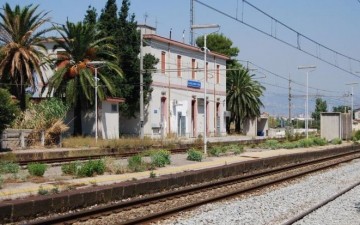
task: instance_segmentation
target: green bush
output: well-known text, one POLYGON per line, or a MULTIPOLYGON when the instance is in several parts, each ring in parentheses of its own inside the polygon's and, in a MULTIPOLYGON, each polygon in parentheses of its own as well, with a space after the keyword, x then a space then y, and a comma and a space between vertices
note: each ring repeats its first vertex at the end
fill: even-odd
POLYGON ((229 151, 231 151, 236 155, 240 154, 244 152, 244 147, 240 145, 231 145, 228 147, 229 151))
POLYGON ((17 174, 19 172, 20 168, 19 164, 11 162, 5 161, 1 161, 0 164, 0 173, 8 173, 17 174))
POLYGON ((275 149, 279 148, 280 144, 279 146, 279 141, 277 140, 273 140, 269 139, 271 140, 266 140, 264 144, 263 143, 263 147, 270 149, 275 149))
POLYGON ((298 147, 298 142, 293 142, 287 141, 281 144, 281 146, 282 148, 287 149, 293 149, 298 147))
POLYGON ((198 150, 191 148, 193 149, 189 149, 187 152, 188 156, 187 155, 187 160, 194 161, 200 161, 198 162, 202 161, 203 153, 198 150))
POLYGON ((1 101, 0 108, 0 134, 14 121, 17 115, 20 111, 16 103, 11 97, 10 93, 7 90, 0 88, 0 103, 1 101))
POLYGON ((90 160, 83 164, 78 168, 77 167, 76 175, 79 177, 91 177, 97 174, 99 175, 104 174, 105 170, 105 164, 103 160, 90 160))
POLYGON ((25 129, 41 129, 45 130, 50 128, 55 122, 63 118, 66 114, 69 108, 61 99, 53 97, 55 98, 49 98, 39 103, 30 103, 26 111, 22 112, 20 116, 15 119, 14 124, 14 128, 25 129))
POLYGON ((210 156, 214 156, 219 157, 222 152, 222 148, 218 146, 213 146, 215 147, 211 147, 208 152, 209 157, 210 156))
POLYGON ((77 173, 77 168, 79 167, 79 163, 75 162, 71 162, 66 164, 65 164, 61 166, 62 173, 68 175, 76 175, 77 173))
POLYGON ((1 175, 0 176, 0 189, 2 189, 4 181, 1 175))
POLYGON ((335 138, 331 140, 331 144, 335 145, 342 144, 342 140, 339 138, 335 138))
POLYGON ((134 155, 136 156, 129 157, 128 160, 128 167, 131 171, 140 172, 145 170, 146 168, 145 164, 141 156, 142 155, 134 155))
POLYGON ((327 145, 327 143, 326 139, 317 137, 314 137, 313 140, 314 144, 318 146, 322 146, 327 145))
POLYGON ((32 164, 28 164, 28 171, 30 175, 35 176, 43 176, 47 168, 47 165, 39 163, 30 163, 32 164))
POLYGON ((159 151, 155 151, 150 157, 151 157, 151 164, 156 167, 163 167, 167 165, 170 165, 171 161, 170 159, 170 155, 171 155, 169 151, 165 150, 157 150, 159 151))
POLYGON ((302 148, 306 148, 310 147, 314 145, 314 141, 310 138, 308 139, 302 139, 298 141, 298 147, 302 148))
POLYGON ((359 130, 355 132, 353 136, 353 140, 356 141, 360 140, 360 130, 359 130))
POLYGON ((156 174, 153 170, 152 172, 151 170, 150 175, 149 177, 152 178, 156 178, 156 174))

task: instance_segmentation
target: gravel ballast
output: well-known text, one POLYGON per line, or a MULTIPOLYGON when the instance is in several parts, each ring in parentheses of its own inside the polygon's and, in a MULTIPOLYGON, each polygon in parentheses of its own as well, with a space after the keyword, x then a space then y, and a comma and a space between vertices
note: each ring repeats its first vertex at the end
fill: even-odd
MULTIPOLYGON (((356 182, 360 180, 360 160, 355 160, 349 163, 344 164, 326 172, 314 174, 282 186, 277 186, 271 190, 265 190, 246 198, 241 198, 205 205, 191 212, 187 212, 161 222, 161 224, 255 224, 280 224, 299 214, 309 208, 330 197, 356 182)), ((360 213, 355 206, 359 201, 360 188, 356 188, 324 207, 318 210, 309 216, 304 218, 303 222, 300 221, 296 224, 358 224, 360 220, 360 213)))

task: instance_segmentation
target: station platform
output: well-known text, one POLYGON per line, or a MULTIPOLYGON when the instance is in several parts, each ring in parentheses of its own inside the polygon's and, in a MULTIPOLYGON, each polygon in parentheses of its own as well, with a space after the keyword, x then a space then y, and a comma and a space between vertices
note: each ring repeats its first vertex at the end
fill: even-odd
MULTIPOLYGON (((151 171, 137 172, 114 175, 99 175, 94 177, 80 178, 61 178, 61 169, 59 168, 50 168, 45 174, 45 178, 54 178, 50 181, 42 182, 41 179, 37 181, 27 181, 7 184, 4 184, 2 189, 0 189, 0 200, 9 200, 13 199, 24 198, 28 196, 37 195, 40 189, 51 190, 55 188, 59 191, 69 190, 69 187, 84 188, 90 188, 94 186, 98 186, 117 183, 134 180, 139 180, 149 178, 151 171)), ((172 164, 162 168, 158 168, 152 172, 158 177, 164 175, 181 173, 187 171, 192 171, 227 165, 234 163, 269 157, 307 152, 316 151, 339 147, 348 146, 353 143, 344 143, 341 145, 332 145, 310 148, 301 148, 288 150, 286 149, 273 150, 263 149, 249 149, 238 155, 226 155, 218 157, 205 157, 202 162, 197 162, 186 160, 187 154, 176 154, 171 156, 172 164)), ((124 163, 127 161, 124 158, 124 163)))

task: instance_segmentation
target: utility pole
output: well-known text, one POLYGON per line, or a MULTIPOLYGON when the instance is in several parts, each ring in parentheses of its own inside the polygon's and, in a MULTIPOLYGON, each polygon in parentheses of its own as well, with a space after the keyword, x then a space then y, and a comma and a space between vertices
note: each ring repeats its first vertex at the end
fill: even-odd
POLYGON ((190 0, 190 45, 192 45, 193 47, 194 43, 194 35, 193 31, 194 19, 194 0, 190 0))
POLYGON ((292 126, 291 115, 291 96, 292 98, 291 93, 291 83, 290 72, 289 75, 289 86, 288 101, 289 99, 288 105, 289 103, 288 108, 288 125, 290 129, 290 131, 292 126))
POLYGON ((142 30, 140 27, 140 138, 143 139, 144 137, 144 108, 143 83, 143 39, 142 30))

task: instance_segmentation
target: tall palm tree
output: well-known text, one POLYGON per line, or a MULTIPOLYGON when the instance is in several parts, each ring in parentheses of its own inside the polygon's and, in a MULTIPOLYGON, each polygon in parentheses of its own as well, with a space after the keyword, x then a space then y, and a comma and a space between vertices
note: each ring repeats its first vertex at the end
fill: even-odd
POLYGON ((231 114, 230 122, 235 122, 235 131, 240 132, 241 125, 245 119, 251 119, 256 117, 260 115, 260 108, 263 104, 260 99, 265 89, 259 82, 252 79, 254 75, 250 75, 248 70, 241 68, 238 70, 233 70, 229 72, 227 79, 227 107, 231 114))
POLYGON ((45 48, 42 43, 42 36, 49 31, 53 29, 51 28, 40 30, 39 29, 43 24, 49 21, 47 15, 48 13, 41 12, 37 13, 38 6, 29 5, 22 8, 18 5, 13 8, 7 3, 3 7, 3 12, 0 13, 1 20, 0 23, 0 46, 2 46, 2 55, 0 63, 0 76, 2 80, 9 79, 15 86, 15 94, 20 101, 20 106, 23 111, 26 107, 25 98, 25 85, 31 85, 34 90, 36 87, 36 77, 35 73, 38 74, 38 78, 45 84, 41 68, 44 64, 44 59, 46 59, 45 48))
POLYGON ((58 57, 56 63, 57 67, 54 74, 49 81, 49 93, 54 93, 55 96, 65 97, 67 102, 74 107, 74 135, 82 135, 82 131, 81 112, 93 104, 95 83, 94 74, 94 68, 87 66, 87 63, 94 60, 100 60, 104 61, 103 68, 98 70, 98 76, 99 80, 98 85, 98 98, 102 100, 108 95, 114 94, 114 88, 106 74, 100 71, 111 70, 117 75, 122 76, 122 71, 116 64, 107 59, 112 59, 116 62, 117 58, 112 52, 113 46, 108 44, 111 37, 99 38, 99 34, 96 30, 94 25, 88 24, 68 22, 60 28, 57 28, 62 38, 54 39, 56 43, 53 49, 63 49, 64 53, 58 57))

